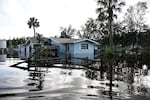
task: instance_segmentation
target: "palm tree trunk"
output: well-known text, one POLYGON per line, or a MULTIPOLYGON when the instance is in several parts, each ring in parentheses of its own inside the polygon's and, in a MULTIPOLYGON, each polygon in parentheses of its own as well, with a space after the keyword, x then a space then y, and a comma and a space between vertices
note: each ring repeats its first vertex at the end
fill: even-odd
POLYGON ((35 33, 36 35, 35 28, 35 27, 33 25, 34 37, 35 39, 35 33))
MULTIPOLYGON (((109 20, 108 18, 109 22, 109 42, 111 51, 111 55, 112 55, 112 50, 113 46, 112 48, 113 43, 112 34, 112 13, 113 15, 111 4, 112 4, 112 0, 109 0, 109 10, 108 8, 109 12, 109 20)), ((110 70, 109 74, 110 72, 110 99, 112 99, 112 79, 113 71, 112 60, 111 62, 112 58, 111 56, 110 64, 109 63, 110 70)))
POLYGON ((113 13, 111 5, 112 1, 113 0, 109 0, 109 20, 108 18, 109 22, 109 41, 110 47, 112 50, 113 43, 112 30, 112 17, 113 13))

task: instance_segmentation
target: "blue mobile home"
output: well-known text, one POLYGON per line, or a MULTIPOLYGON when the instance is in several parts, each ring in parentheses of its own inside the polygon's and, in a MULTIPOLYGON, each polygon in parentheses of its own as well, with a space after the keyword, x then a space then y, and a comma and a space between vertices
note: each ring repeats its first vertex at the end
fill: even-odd
POLYGON ((96 56, 97 54, 97 52, 99 49, 100 44, 99 43, 89 39, 79 39, 63 38, 50 38, 49 41, 50 44, 53 45, 58 45, 59 47, 59 51, 58 53, 60 54, 58 54, 60 58, 64 59, 69 58, 73 58, 74 60, 74 62, 78 62, 78 61, 74 59, 82 58, 89 59, 93 60, 96 56))
POLYGON ((32 55, 33 57, 33 53, 40 47, 41 47, 41 44, 37 42, 38 41, 34 38, 30 38, 25 42, 27 43, 18 45, 18 54, 19 58, 23 59, 27 59, 31 57, 32 55))
MULTIPOLYGON (((41 51, 47 48, 49 56, 48 57, 52 58, 57 57, 61 59, 61 61, 71 61, 72 64, 77 64, 86 63, 84 62, 88 59, 92 60, 96 58, 96 56, 98 53, 100 44, 92 40, 88 39, 80 39, 62 38, 52 38, 46 39, 46 42, 44 43, 38 43, 35 38, 29 38, 26 42, 25 44, 22 44, 18 46, 18 50, 19 56, 21 59, 27 59, 32 57, 34 59, 36 56, 35 52, 38 50, 39 47, 41 51)), ((41 53, 40 51, 38 54, 42 54, 41 53)), ((41 55, 38 57, 43 56, 41 55)), ((43 54, 44 52, 44 51, 42 52, 43 54)))
POLYGON ((18 45, 18 52, 19 58, 24 59, 29 59, 29 58, 33 60, 38 59, 42 59, 40 58, 47 59, 49 57, 56 57, 57 55, 57 51, 58 47, 54 45, 53 46, 48 43, 47 44, 48 40, 46 37, 42 43, 38 43, 37 39, 33 37, 31 38, 30 38, 25 42, 27 43, 18 45), (48 51, 49 53, 46 52, 48 51), (44 55, 45 54, 47 55, 44 55))
POLYGON ((24 44, 20 44, 19 46, 18 44, 18 57, 22 59, 26 59, 26 54, 25 49, 26 49, 24 44))

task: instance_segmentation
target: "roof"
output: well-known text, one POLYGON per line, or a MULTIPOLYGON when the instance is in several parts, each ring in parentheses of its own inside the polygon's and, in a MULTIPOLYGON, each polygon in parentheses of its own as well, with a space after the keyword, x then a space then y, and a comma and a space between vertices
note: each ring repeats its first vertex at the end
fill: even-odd
POLYGON ((51 39, 58 42, 63 44, 68 43, 76 43, 84 41, 88 41, 93 43, 97 45, 101 45, 99 43, 94 41, 90 39, 85 39, 87 38, 83 39, 79 39, 67 38, 52 38, 54 37, 50 38, 51 39))
POLYGON ((51 39, 60 43, 74 43, 72 42, 79 40, 77 39, 65 38, 51 38, 51 39))
POLYGON ((30 42, 34 43, 38 43, 36 38, 32 37, 33 38, 29 38, 30 42))
POLYGON ((27 45, 31 43, 38 43, 36 39, 37 38, 32 37, 30 38, 26 41, 25 45, 27 45))
POLYGON ((99 43, 95 41, 90 39, 84 38, 85 39, 80 39, 74 42, 75 44, 77 42, 88 41, 97 45, 101 45, 99 43))

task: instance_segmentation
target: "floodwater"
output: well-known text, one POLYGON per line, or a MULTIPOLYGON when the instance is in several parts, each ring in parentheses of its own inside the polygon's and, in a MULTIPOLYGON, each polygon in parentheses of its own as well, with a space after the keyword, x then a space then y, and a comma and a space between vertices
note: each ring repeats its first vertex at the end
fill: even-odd
MULTIPOLYGON (((62 65, 66 68, 61 68, 62 64, 56 65, 60 67, 57 68, 53 67, 46 68, 40 67, 28 69, 28 70, 23 68, 28 66, 25 63, 18 66, 21 66, 17 68, 13 67, 8 67, 16 62, 20 62, 22 60, 14 59, 7 59, 7 61, 5 62, 0 62, 0 100, 112 100, 110 99, 117 100, 150 100, 150 72, 147 68, 147 65, 142 65, 142 68, 138 68, 134 69, 128 66, 126 62, 119 62, 114 66, 113 81, 112 90, 110 93, 110 88, 108 76, 108 68, 103 68, 103 71, 90 69, 84 69, 84 67, 80 66, 62 65), (73 67, 77 67, 74 69, 70 68, 70 66, 73 67), (126 67, 121 67, 124 66, 126 67)), ((98 65, 99 64, 95 64, 90 66, 90 67, 98 65)))

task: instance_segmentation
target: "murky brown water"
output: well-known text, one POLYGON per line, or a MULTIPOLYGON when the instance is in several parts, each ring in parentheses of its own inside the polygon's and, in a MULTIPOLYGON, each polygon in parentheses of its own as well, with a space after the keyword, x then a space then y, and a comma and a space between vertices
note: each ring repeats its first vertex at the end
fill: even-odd
MULTIPOLYGON (((0 64, 0 100, 110 100, 111 96, 114 100, 150 100, 150 74, 149 70, 145 75, 143 69, 134 69, 126 67, 121 69, 117 68, 113 68, 118 70, 114 71, 113 79, 112 94, 110 97, 109 92, 109 86, 108 73, 106 68, 102 75, 103 79, 100 77, 101 73, 99 70, 81 69, 72 69, 68 68, 69 66, 66 67, 66 69, 60 68, 42 68, 40 67, 36 68, 32 68, 29 70, 25 70, 17 68, 11 67, 8 66, 12 64, 19 61, 19 60, 10 59, 5 62, 1 63, 0 64)), ((27 67, 25 66, 27 65, 23 64, 19 66, 22 67, 27 67)), ((122 66, 122 64, 118 64, 117 66, 122 66)), ((80 66, 76 66, 77 68, 80 66)))

